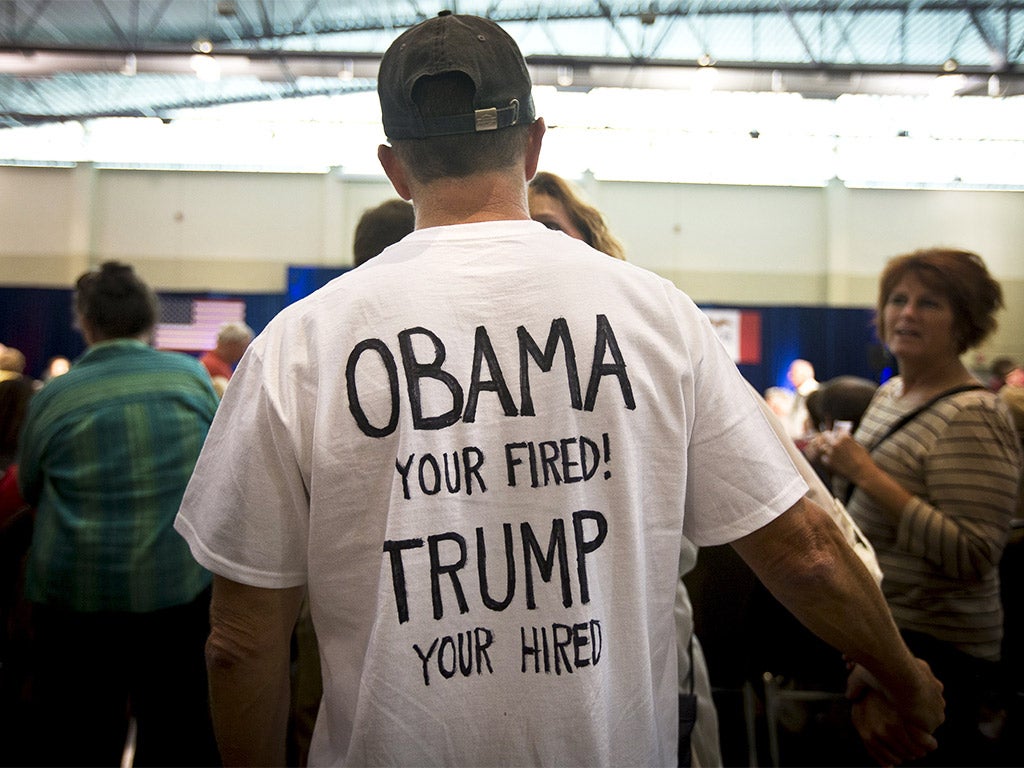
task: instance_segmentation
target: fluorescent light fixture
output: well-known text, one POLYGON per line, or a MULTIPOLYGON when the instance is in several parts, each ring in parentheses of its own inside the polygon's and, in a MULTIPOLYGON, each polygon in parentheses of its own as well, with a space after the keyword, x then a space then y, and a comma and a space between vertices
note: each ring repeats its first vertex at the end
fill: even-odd
POLYGON ((719 74, 718 70, 714 67, 709 65, 700 67, 694 72, 692 82, 692 90, 697 93, 709 93, 714 90, 719 74))
POLYGON ((202 54, 195 54, 190 57, 190 65, 198 79, 207 82, 215 82, 220 80, 221 70, 220 64, 213 56, 202 54))
MULTIPOLYGON (((533 94, 538 109, 549 124, 542 161, 544 169, 575 177, 589 170, 595 178, 660 182, 818 186, 835 177, 848 185, 889 187, 1024 189, 1024 96, 990 98, 984 94, 958 97, 848 95, 835 100, 805 99, 794 93, 748 93, 723 90, 695 91, 691 79, 657 90, 606 87, 581 92, 578 77, 572 87, 538 86, 533 94)), ((35 127, 9 127, 0 132, 0 155, 7 161, 30 163, 94 163, 98 167, 318 173, 340 166, 347 177, 381 178, 375 147, 384 140, 376 94, 370 91, 166 113, 169 125, 156 118, 113 118, 35 127)), ((702 77, 714 77, 714 67, 704 67, 702 77)))
POLYGON ((968 83, 968 78, 962 74, 948 74, 936 77, 929 89, 930 95, 938 97, 952 97, 957 95, 957 93, 967 87, 968 83))

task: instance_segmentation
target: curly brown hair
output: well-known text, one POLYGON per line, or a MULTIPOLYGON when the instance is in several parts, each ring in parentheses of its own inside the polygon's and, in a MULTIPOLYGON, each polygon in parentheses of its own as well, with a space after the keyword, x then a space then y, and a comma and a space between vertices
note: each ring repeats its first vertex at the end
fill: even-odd
POLYGON ((880 279, 875 321, 880 339, 885 337, 883 310, 895 286, 908 274, 913 274, 927 287, 942 294, 950 304, 954 313, 954 328, 959 354, 977 346, 997 328, 995 313, 1004 306, 1002 288, 989 272, 982 258, 973 252, 949 248, 927 248, 893 258, 886 265, 880 279))

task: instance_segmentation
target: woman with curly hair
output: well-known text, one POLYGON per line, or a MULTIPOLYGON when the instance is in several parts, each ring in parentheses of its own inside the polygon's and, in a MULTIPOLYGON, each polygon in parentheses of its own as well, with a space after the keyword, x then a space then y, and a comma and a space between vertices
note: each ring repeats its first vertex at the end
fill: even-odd
POLYGON ((815 440, 814 449, 835 477, 840 498, 849 491, 848 509, 874 546, 884 575, 883 591, 905 640, 915 655, 925 659, 944 685, 948 719, 936 734, 940 746, 927 763, 945 765, 988 764, 993 746, 978 732, 979 716, 996 684, 1003 624, 998 568, 1016 503, 1022 456, 1007 409, 964 365, 960 355, 981 343, 996 328, 995 312, 1003 306, 1002 291, 978 254, 936 247, 891 259, 881 276, 876 320, 879 337, 898 362, 899 374, 879 388, 853 437, 826 433, 815 440))

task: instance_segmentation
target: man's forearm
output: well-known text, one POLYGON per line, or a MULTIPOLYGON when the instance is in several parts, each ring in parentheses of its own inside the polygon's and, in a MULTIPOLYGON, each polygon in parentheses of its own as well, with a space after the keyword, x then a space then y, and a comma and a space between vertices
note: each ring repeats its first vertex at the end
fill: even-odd
POLYGON ((215 576, 211 615, 211 633, 207 646, 207 662, 213 723, 218 746, 225 766, 277 766, 285 763, 285 738, 289 706, 290 639, 304 591, 302 587, 279 590, 261 589, 240 584, 215 576))
POLYGON ((812 502, 803 499, 769 525, 735 542, 734 547, 778 600, 816 634, 872 673, 906 715, 921 718, 921 727, 936 727, 936 714, 941 720, 941 707, 934 706, 937 690, 934 678, 922 672, 900 637, 883 596, 867 570, 844 540, 838 528, 823 510, 812 502))

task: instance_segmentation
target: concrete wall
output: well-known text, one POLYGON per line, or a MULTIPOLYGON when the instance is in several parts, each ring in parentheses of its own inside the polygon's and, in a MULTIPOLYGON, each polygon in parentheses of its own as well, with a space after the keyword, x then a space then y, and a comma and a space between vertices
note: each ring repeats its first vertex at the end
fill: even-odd
MULTIPOLYGON (((971 361, 977 364, 1000 353, 1024 357, 1024 192, 849 189, 840 183, 808 188, 602 182, 589 178, 580 182, 587 196, 607 214, 613 230, 625 243, 631 260, 669 278, 701 303, 814 306, 873 306, 877 276, 887 258, 925 245, 951 245, 978 251, 1003 284, 1008 305, 995 338, 971 361)), ((333 173, 321 175, 111 170, 81 164, 74 168, 0 168, 0 284, 8 286, 67 286, 89 265, 113 258, 131 261, 157 290, 248 292, 283 292, 287 264, 349 265, 354 227, 363 210, 394 195, 385 178, 352 178, 333 173)))

